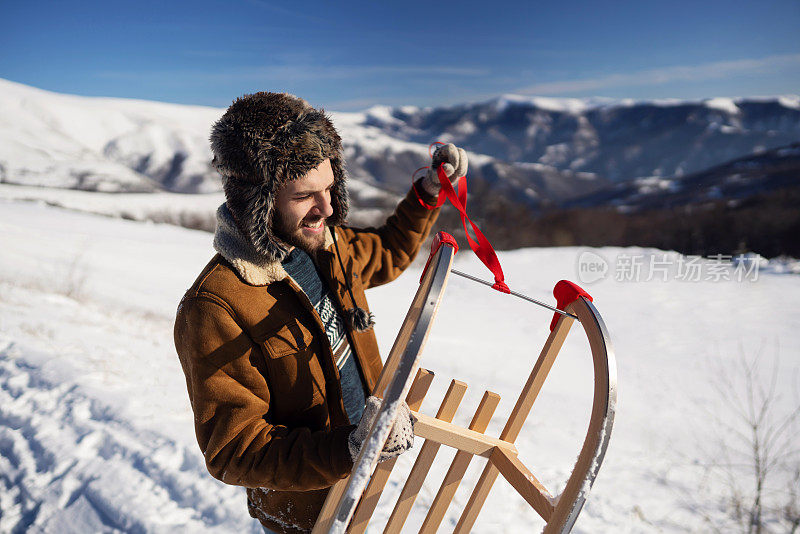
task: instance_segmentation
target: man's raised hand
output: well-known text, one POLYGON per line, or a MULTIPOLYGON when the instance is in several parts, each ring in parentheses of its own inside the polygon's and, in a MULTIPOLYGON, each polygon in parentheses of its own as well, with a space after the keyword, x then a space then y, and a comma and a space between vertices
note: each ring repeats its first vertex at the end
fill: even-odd
POLYGON ((468 166, 468 160, 466 152, 462 149, 457 147, 451 143, 440 145, 433 154, 432 163, 426 175, 422 181, 423 188, 431 195, 435 196, 439 194, 441 187, 437 173, 440 165, 444 165, 443 169, 449 180, 453 183, 459 178, 466 175, 468 166))

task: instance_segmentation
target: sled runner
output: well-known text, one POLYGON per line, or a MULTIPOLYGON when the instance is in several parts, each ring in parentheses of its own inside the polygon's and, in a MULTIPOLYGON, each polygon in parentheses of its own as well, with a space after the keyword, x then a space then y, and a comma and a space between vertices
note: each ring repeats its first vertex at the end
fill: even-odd
POLYGON ((442 246, 441 236, 437 234, 432 245, 432 251, 418 289, 372 394, 383 399, 379 412, 355 461, 350 477, 335 484, 331 489, 313 531, 314 534, 325 532, 344 532, 378 461, 379 454, 388 436, 400 403, 407 395, 419 363, 419 358, 446 286, 455 249, 455 242, 451 236, 448 246, 442 246))
POLYGON ((551 323, 551 332, 498 439, 484 434, 500 399, 499 395, 486 391, 467 429, 451 423, 467 388, 466 384, 453 379, 435 418, 418 412, 434 374, 424 369, 418 371, 412 385, 412 376, 447 282, 456 245, 452 237, 440 231, 435 238, 421 283, 389 356, 374 393, 384 399, 380 413, 355 463, 351 476, 333 486, 312 533, 364 533, 395 463, 394 459, 377 464, 378 455, 388 435, 400 399, 405 397, 417 421, 414 428, 416 436, 425 440, 385 528, 386 533, 400 532, 441 444, 458 450, 419 531, 423 533, 436 533, 474 454, 485 457, 488 461, 455 528, 456 533, 470 532, 495 480, 501 474, 545 521, 544 533, 567 533, 572 529, 603 461, 613 424, 616 395, 616 365, 607 329, 590 296, 575 284, 561 280, 554 288, 558 309, 551 323), (576 318, 588 339, 594 370, 594 391, 591 417, 581 452, 561 494, 554 497, 519 459, 514 443, 576 318))

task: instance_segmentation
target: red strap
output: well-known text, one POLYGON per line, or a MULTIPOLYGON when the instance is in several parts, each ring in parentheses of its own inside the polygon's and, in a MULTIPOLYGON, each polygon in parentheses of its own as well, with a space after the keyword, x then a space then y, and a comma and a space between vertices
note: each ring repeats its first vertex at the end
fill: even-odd
MULTIPOLYGON (((589 294, 575 283, 565 280, 560 280, 555 286, 553 292, 557 302, 556 308, 564 311, 567 306, 581 297, 585 297, 590 301, 594 300, 589 294)), ((553 331, 561 315, 555 312, 550 325, 550 331, 553 331)))
POLYGON ((509 287, 505 284, 503 271, 495 251, 490 243, 478 227, 469 217, 466 212, 467 196, 467 184, 465 176, 458 179, 458 192, 455 191, 443 168, 442 163, 437 170, 439 180, 442 187, 439 196, 438 203, 444 203, 443 196, 447 198, 459 212, 468 242, 472 250, 493 274, 495 281, 493 288, 504 293, 510 293, 509 287), (473 240, 467 228, 468 221, 478 240, 473 240))
POLYGON ((458 253, 458 245, 454 237, 448 233, 440 230, 435 236, 431 244, 431 248, 429 256, 420 278, 420 282, 421 284, 432 258, 443 244, 446 244, 450 246, 454 249, 454 253, 458 253))
POLYGON ((468 242, 473 251, 494 276, 495 282, 493 288, 504 293, 511 293, 504 280, 504 275, 495 251, 490 243, 478 227, 469 217, 466 212, 467 194, 467 184, 465 176, 458 179, 457 185, 458 191, 454 189, 443 168, 441 163, 437 171, 441 186, 436 205, 432 207, 427 205, 422 199, 414 186, 415 192, 420 203, 428 209, 440 208, 448 199, 459 212, 468 242), (477 237, 477 241, 473 240, 467 228, 468 221, 477 237))

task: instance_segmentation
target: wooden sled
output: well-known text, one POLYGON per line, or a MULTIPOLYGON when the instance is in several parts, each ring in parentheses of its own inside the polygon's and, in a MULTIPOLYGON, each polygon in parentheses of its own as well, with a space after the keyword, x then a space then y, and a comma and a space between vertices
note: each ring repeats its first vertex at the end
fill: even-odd
MULTIPOLYGON (((473 456, 484 456, 488 461, 455 528, 456 533, 470 533, 497 475, 502 475, 545 521, 544 534, 570 532, 579 514, 604 458, 613 424, 616 396, 616 365, 610 339, 603 320, 585 292, 570 282, 560 281, 554 290, 560 308, 578 319, 588 339, 594 368, 594 392, 591 418, 581 452, 561 494, 554 497, 519 459, 514 444, 574 321, 573 317, 555 314, 551 327, 551 332, 498 439, 484 434, 500 399, 499 395, 486 391, 467 429, 451 423, 467 388, 463 382, 453 380, 435 417, 417 412, 434 376, 430 371, 419 369, 412 383, 411 377, 418 366, 420 354, 446 285, 454 251, 437 235, 419 288, 389 356, 374 393, 384 398, 379 419, 393 421, 398 400, 405 397, 416 418, 415 435, 425 440, 386 525, 384 533, 400 533, 441 444, 458 450, 419 531, 433 534, 439 527, 473 456)), ((391 460, 378 464, 377 457, 388 435, 390 425, 375 423, 350 476, 333 486, 313 530, 314 534, 333 532, 364 533, 395 463, 391 460)))

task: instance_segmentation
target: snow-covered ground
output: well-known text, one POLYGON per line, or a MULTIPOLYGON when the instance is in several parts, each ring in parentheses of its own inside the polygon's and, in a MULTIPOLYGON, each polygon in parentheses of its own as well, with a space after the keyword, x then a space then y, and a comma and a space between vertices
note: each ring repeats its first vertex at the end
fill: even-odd
MULTIPOLYGON (((44 205, 0 200, 0 532, 259 532, 258 524, 247 515, 243 489, 223 485, 208 476, 195 441, 184 380, 172 343, 172 321, 179 298, 212 254, 210 234, 166 225, 141 223, 64 210, 44 205)), ((713 466, 721 456, 720 442, 737 443, 720 422, 737 424, 731 408, 717 393, 725 375, 734 377, 740 358, 759 355, 766 384, 777 365, 775 411, 784 413, 797 407, 800 342, 800 277, 763 268, 756 280, 680 280, 675 270, 631 281, 630 258, 640 258, 642 265, 678 267, 679 256, 645 249, 602 249, 550 248, 500 253, 511 288, 549 302, 552 285, 562 277, 579 281, 578 262, 608 261, 608 277, 586 285, 610 330, 618 363, 619 404, 608 455, 574 532, 707 532, 712 525, 727 531, 721 500, 731 483, 713 466)), ((550 313, 453 276, 421 361, 437 375, 422 411, 433 415, 451 378, 464 380, 470 387, 455 422, 466 425, 485 388, 499 393, 503 399, 487 434, 497 435, 546 337, 550 313)), ((550 490, 561 490, 582 443, 591 404, 591 373, 587 344, 574 329, 517 443, 522 459, 550 490)), ((496 484, 475 527, 476 532, 537 532, 543 522, 501 477, 496 484)), ((418 264, 394 283, 368 292, 383 355, 387 354, 414 293, 421 268, 418 264)), ((417 501, 430 504, 453 453, 442 449, 417 501)), ((396 496, 415 456, 403 455, 385 493, 396 496)), ((486 278, 485 270, 469 252, 461 251, 455 260, 458 269, 486 278)), ((469 494, 462 486, 444 523, 453 525, 469 494)), ((771 500, 783 503, 790 495, 786 480, 777 476, 771 500)), ((382 500, 375 517, 376 524, 389 517, 390 507, 382 500)), ((474 481, 485 463, 474 459, 466 477, 474 481)), ((412 512, 408 529, 415 532, 423 518, 412 512)), ((715 266, 706 263, 702 278, 710 276, 715 266)))

